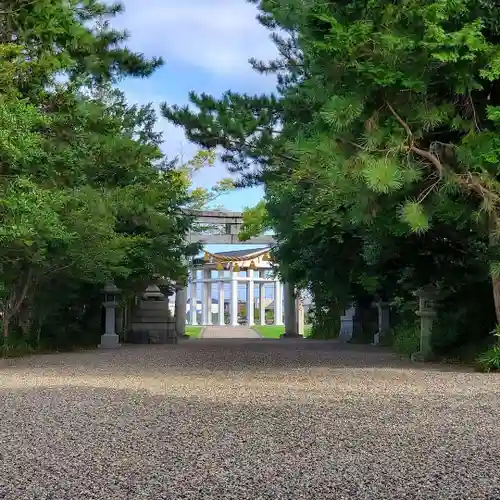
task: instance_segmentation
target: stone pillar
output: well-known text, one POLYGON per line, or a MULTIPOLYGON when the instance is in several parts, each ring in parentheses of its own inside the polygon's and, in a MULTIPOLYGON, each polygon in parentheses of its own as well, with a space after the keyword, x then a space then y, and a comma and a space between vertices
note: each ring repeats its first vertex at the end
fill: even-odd
POLYGON ((298 337, 298 327, 296 305, 296 300, 295 293, 293 285, 289 283, 285 283, 284 286, 285 317, 285 330, 284 337, 298 337))
POLYGON ((211 325, 211 307, 210 286, 208 281, 211 276, 210 270, 204 268, 203 274, 202 297, 202 325, 211 325))
POLYGON ((354 329, 354 320, 356 309, 354 305, 352 305, 346 309, 340 319, 340 330, 339 334, 338 339, 343 342, 349 342, 352 340, 354 329))
POLYGON ((378 330, 374 337, 373 345, 377 345, 390 334, 390 318, 389 303, 382 301, 378 301, 373 305, 377 308, 378 316, 378 330))
MULTIPOLYGON (((210 281, 207 284, 207 325, 212 325, 212 281, 210 281)), ((210 279, 211 280, 211 273, 209 272, 210 279)))
POLYGON ((207 295, 206 283, 205 281, 201 281, 201 319, 200 324, 202 325, 206 325, 207 317, 207 309, 206 311, 207 303, 207 299, 206 295, 207 295))
POLYGON ((192 281, 196 279, 196 270, 193 270, 192 280, 190 284, 190 325, 196 326, 198 324, 197 317, 197 283, 192 281))
POLYGON ((120 291, 113 283, 108 283, 104 288, 102 292, 104 295, 103 305, 105 309, 105 331, 103 335, 101 335, 101 342, 99 346, 101 348, 111 349, 120 347, 119 337, 116 333, 116 309, 118 305, 117 297, 120 291))
POLYGON ((219 272, 219 277, 221 280, 219 283, 219 325, 223 326, 224 324, 225 326, 225 311, 224 304, 225 300, 224 293, 225 282, 223 281, 224 275, 224 271, 222 270, 220 271, 219 272))
POLYGON ((274 325, 283 326, 283 304, 282 285, 280 281, 276 280, 274 283, 275 288, 274 299, 274 325))
POLYGON ((125 308, 123 307, 117 306, 116 312, 116 316, 115 333, 116 333, 120 336, 124 336, 125 332, 125 308))
POLYGON ((284 288, 284 283, 281 283, 280 287, 281 295, 281 300, 282 298, 281 305, 281 320, 284 326, 285 317, 284 312, 284 293, 285 295, 284 288))
POLYGON ((231 286, 230 319, 230 324, 233 326, 238 326, 238 272, 231 271, 231 286))
POLYGON ((380 316, 379 317, 379 328, 381 337, 383 338, 389 335, 391 331, 390 320, 390 310, 388 302, 380 302, 379 305, 380 316))
POLYGON ((433 322, 437 314, 435 310, 435 301, 437 297, 437 292, 435 288, 431 286, 428 286, 415 293, 419 298, 419 309, 416 313, 420 318, 421 322, 420 335, 420 350, 411 356, 412 361, 429 361, 433 359, 432 345, 431 343, 433 322))
POLYGON ((255 305, 255 297, 254 276, 254 272, 252 269, 248 269, 247 272, 248 279, 247 286, 247 325, 251 327, 255 325, 255 317, 254 313, 255 305))
POLYGON ((265 317, 265 283, 261 282, 260 284, 259 282, 259 312, 260 322, 261 326, 266 324, 265 317))
POLYGON ((298 296, 296 300, 297 322, 297 331, 298 335, 303 337, 304 335, 304 308, 301 300, 298 296))
POLYGON ((180 285, 176 286, 175 303, 175 323, 176 333, 178 337, 185 337, 187 336, 185 332, 186 328, 187 302, 187 290, 185 286, 180 285))
POLYGON ((105 331, 104 335, 110 335, 117 336, 116 331, 116 311, 117 305, 109 302, 110 303, 104 303, 105 311, 105 331))

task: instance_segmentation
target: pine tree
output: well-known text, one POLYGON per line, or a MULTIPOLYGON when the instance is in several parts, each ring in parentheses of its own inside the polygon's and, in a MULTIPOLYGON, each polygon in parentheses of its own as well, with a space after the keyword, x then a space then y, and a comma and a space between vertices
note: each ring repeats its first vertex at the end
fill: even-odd
MULTIPOLYGON (((389 286, 383 272, 390 247, 395 257, 403 240, 415 243, 406 256, 406 265, 415 269, 417 256, 426 254, 450 226, 458 237, 441 239, 439 247, 453 256, 458 248, 467 252, 472 267, 474 256, 463 247, 473 233, 475 249, 490 245, 478 255, 478 266, 487 254, 493 285, 496 315, 500 323, 499 185, 498 180, 500 104, 500 18, 496 3, 488 0, 410 0, 401 4, 380 1, 254 0, 261 12, 260 21, 271 29, 279 28, 286 34, 273 36, 281 54, 280 60, 267 64, 254 61, 256 70, 276 72, 278 79, 277 95, 253 97, 228 93, 220 100, 191 94, 190 99, 199 111, 163 106, 164 116, 185 127, 189 137, 207 147, 221 146, 232 169, 243 173, 244 182, 264 181, 269 219, 278 236, 278 249, 285 271, 312 288, 323 289, 324 279, 333 270, 327 286, 336 281, 352 294, 352 283, 359 283, 364 289, 389 286), (308 261, 319 267, 321 277, 305 270, 308 261), (333 246, 338 253, 319 251, 333 246)), ((438 282, 455 270, 455 280, 460 280, 460 259, 444 262, 436 256, 432 257, 434 276, 423 273, 424 278, 438 282)))

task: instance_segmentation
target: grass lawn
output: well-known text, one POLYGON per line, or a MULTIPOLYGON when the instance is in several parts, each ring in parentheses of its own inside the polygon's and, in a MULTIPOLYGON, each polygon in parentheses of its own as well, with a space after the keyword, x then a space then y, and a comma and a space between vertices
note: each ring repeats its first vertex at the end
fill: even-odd
POLYGON ((252 328, 255 330, 264 338, 279 339, 285 331, 284 326, 274 325, 256 325, 252 328))
POLYGON ((202 327, 200 326, 186 326, 186 328, 185 333, 190 337, 195 338, 199 338, 201 333, 202 327))
MULTIPOLYGON (((252 328, 255 330, 264 338, 279 339, 285 331, 285 327, 276 325, 256 325, 252 328)), ((304 330, 304 337, 308 337, 310 330, 310 325, 305 325, 304 330)))

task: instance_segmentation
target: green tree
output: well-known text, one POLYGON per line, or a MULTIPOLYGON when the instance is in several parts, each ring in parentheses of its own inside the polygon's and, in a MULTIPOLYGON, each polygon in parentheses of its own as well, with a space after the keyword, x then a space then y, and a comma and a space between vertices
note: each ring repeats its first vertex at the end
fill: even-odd
POLYGON ((187 245, 184 238, 191 221, 181 210, 194 198, 189 194, 189 180, 181 170, 165 159, 160 149, 162 138, 154 129, 156 117, 151 106, 129 106, 122 93, 112 87, 113 83, 126 76, 149 76, 162 61, 158 59, 149 60, 122 47, 127 35, 110 28, 109 19, 121 11, 121 6, 91 0, 26 2, 3 2, 0 29, 0 116, 3 122, 0 137, 0 305, 4 338, 10 337, 12 327, 26 339, 35 332, 38 337, 49 329, 60 328, 68 338, 73 328, 68 324, 47 323, 74 320, 83 325, 91 309, 100 311, 99 287, 108 279, 116 279, 125 290, 134 290, 156 273, 176 281, 185 277, 184 256, 197 252, 197 247, 187 245), (51 300, 46 300, 49 289, 51 300))
POLYGON ((266 216, 259 207, 248 214, 247 229, 259 230, 269 224, 276 232, 278 243, 276 250, 282 274, 313 291, 316 305, 342 308, 352 297, 385 289, 408 298, 408 291, 426 282, 437 282, 443 288, 456 289, 459 282, 472 273, 480 283, 492 276, 497 318, 500 322, 498 246, 498 134, 499 20, 495 3, 485 0, 412 0, 400 5, 375 0, 368 2, 254 0, 261 12, 260 22, 271 29, 280 54, 279 60, 268 63, 253 61, 256 71, 276 73, 278 82, 276 95, 250 96, 227 92, 221 99, 190 93, 191 108, 163 105, 163 115, 185 129, 189 138, 206 148, 221 147, 230 170, 242 173, 242 183, 264 182, 266 189, 266 216))

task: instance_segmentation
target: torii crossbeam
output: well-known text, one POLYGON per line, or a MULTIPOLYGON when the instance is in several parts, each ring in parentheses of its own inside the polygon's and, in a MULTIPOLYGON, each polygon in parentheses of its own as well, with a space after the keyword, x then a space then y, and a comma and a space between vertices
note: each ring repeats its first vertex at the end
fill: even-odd
POLYGON ((195 225, 193 229, 189 234, 189 242, 199 242, 205 244, 248 244, 253 245, 257 244, 272 245, 276 242, 273 235, 260 235, 241 242, 238 236, 243 224, 243 216, 241 212, 236 212, 221 210, 203 210, 197 211, 193 210, 188 213, 195 220, 195 225))

